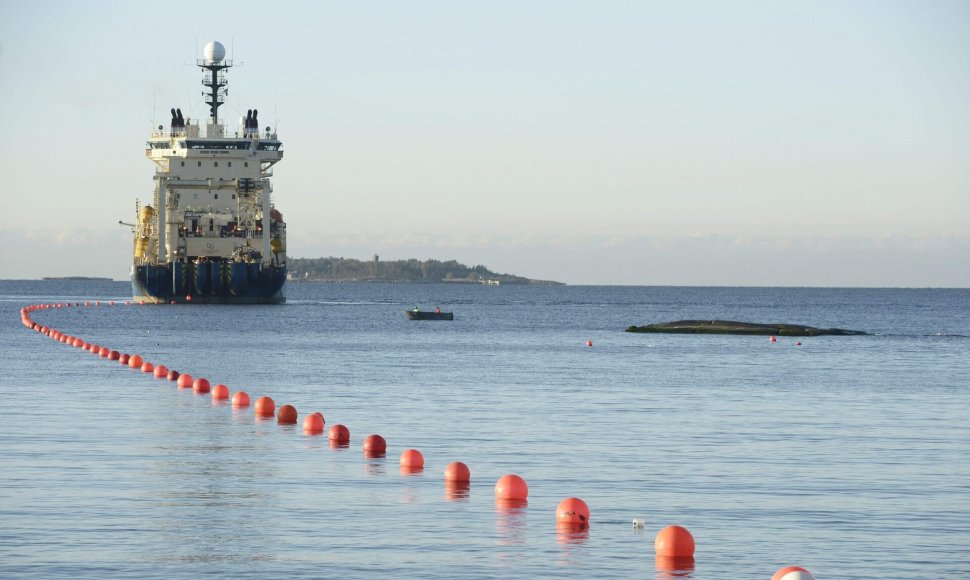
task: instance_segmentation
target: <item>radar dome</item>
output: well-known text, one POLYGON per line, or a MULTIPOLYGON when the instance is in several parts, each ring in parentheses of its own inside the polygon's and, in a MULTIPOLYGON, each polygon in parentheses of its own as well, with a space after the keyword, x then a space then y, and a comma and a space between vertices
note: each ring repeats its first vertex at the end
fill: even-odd
POLYGON ((219 41, 210 41, 204 48, 204 56, 206 61, 211 64, 215 64, 221 62, 225 56, 225 48, 219 41))

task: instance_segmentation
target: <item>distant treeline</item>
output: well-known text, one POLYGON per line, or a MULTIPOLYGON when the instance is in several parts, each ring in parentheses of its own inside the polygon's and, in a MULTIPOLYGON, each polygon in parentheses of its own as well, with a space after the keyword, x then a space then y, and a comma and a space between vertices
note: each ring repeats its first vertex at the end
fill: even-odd
POLYGON ((533 280, 515 275, 495 273, 481 265, 469 267, 454 260, 446 261, 430 260, 422 261, 415 259, 388 261, 382 261, 376 256, 371 261, 363 261, 355 259, 330 257, 324 258, 288 258, 287 266, 291 279, 298 281, 337 282, 386 282, 439 283, 439 282, 496 284, 558 284, 557 282, 533 280))

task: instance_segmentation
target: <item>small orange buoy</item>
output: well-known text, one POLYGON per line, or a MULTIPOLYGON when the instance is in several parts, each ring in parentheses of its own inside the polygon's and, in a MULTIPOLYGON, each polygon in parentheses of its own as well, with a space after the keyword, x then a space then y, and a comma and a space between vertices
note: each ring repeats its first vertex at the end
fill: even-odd
POLYGON ((119 360, 121 355, 122 354, 118 351, 111 351, 108 356, 108 359, 112 361, 119 360))
POLYGON ((142 363, 141 370, 144 373, 151 373, 154 371, 154 367, 152 363, 146 361, 142 363))
POLYGON ((444 478, 446 482, 466 482, 470 481, 470 470, 467 465, 462 462, 451 462, 446 468, 444 474, 444 478))
POLYGON ((495 486, 495 495, 497 499, 504 500, 526 500, 528 495, 528 486, 523 478, 515 474, 508 474, 502 476, 497 482, 495 486))
POLYGON ((280 407, 277 413, 277 422, 280 424, 296 424, 298 419, 298 415, 297 411, 293 405, 285 404, 280 407))
POLYGON ((275 403, 269 396, 262 396, 256 399, 254 409, 256 417, 272 417, 275 413, 275 403))
POLYGON ((124 353, 119 356, 118 360, 121 365, 128 365, 130 361, 130 355, 128 354, 124 353))
POLYGON ((192 388, 194 380, 192 376, 187 373, 185 373, 178 376, 177 381, 177 387, 181 389, 185 389, 192 388))
POLYGON ((770 335, 769 341, 773 343, 777 341, 776 337, 772 335, 771 337, 770 335))
POLYGON ((363 442, 363 451, 368 454, 382 454, 386 452, 387 446, 386 441, 381 435, 376 434, 366 436, 363 442))
POLYGON ((245 407, 250 405, 250 397, 246 392, 242 391, 237 391, 232 397, 231 402, 234 407, 245 407))
POLYGON ((190 295, 186 295, 185 299, 187 302, 191 302, 192 300, 192 296, 190 295))
POLYGON ((137 355, 131 355, 128 361, 128 366, 131 368, 140 368, 144 362, 141 356, 136 354, 137 355))
POLYGON ((227 386, 223 384, 218 384, 213 386, 211 392, 211 396, 213 400, 224 400, 229 398, 229 390, 227 386))
POLYGON ((797 566, 787 566, 777 570, 770 580, 815 580, 813 575, 807 569, 797 566))
POLYGON ((168 381, 177 381, 180 376, 179 372, 173 369, 169 371, 167 377, 168 381))
POLYGON ((203 378, 197 378, 192 382, 193 391, 197 394, 204 394, 209 393, 210 389, 210 383, 207 379, 203 378))
POLYGON ((322 412, 321 412, 318 411, 311 414, 319 417, 321 421, 322 424, 325 424, 325 418, 322 412))
POLYGON ((585 344, 586 344, 587 347, 592 347, 593 345, 593 344, 592 340, 587 340, 585 344))
POLYGON ((803 344, 800 342, 794 342, 795 346, 800 346, 803 344))
POLYGON ((99 356, 102 358, 107 358, 110 353, 110 349, 106 347, 101 347, 98 352, 99 356))
POLYGON ((399 462, 401 467, 412 468, 423 468, 424 464, 424 458, 420 451, 413 449, 408 449, 401 453, 399 462))
POLYGON ((321 414, 316 413, 305 416, 303 423, 303 431, 305 434, 312 435, 322 434, 324 428, 324 424, 321 414))
POLYGON ((556 518, 557 524, 577 526, 585 526, 589 525, 590 513, 588 506, 584 501, 578 498, 573 497, 562 500, 559 504, 556 511, 556 518))
POLYGON ((328 434, 328 438, 330 441, 342 444, 349 443, 350 439, 350 434, 349 430, 346 426, 339 424, 331 426, 328 434))
POLYGON ((169 372, 169 371, 165 365, 157 365, 154 369, 153 374, 155 378, 162 379, 166 378, 169 372))
POLYGON ((667 557, 684 558, 694 557, 695 545, 694 539, 690 532, 685 528, 677 525, 672 525, 664 528, 658 533, 655 539, 655 552, 657 556, 667 557))

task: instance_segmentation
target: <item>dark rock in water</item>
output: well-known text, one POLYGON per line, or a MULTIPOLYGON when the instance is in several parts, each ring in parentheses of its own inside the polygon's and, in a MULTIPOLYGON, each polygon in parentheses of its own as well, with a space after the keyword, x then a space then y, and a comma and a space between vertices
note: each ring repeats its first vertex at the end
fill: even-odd
POLYGON ((652 324, 644 326, 629 326, 625 332, 648 333, 710 334, 763 335, 793 336, 852 335, 867 335, 866 332, 836 328, 817 328, 803 325, 781 324, 764 324, 717 320, 683 320, 672 322, 652 324))

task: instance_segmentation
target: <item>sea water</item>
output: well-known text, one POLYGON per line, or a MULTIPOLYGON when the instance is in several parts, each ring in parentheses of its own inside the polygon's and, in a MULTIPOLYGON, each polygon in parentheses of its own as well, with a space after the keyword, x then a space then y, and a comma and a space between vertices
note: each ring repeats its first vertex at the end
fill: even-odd
POLYGON ((129 287, 121 282, 0 281, 1 357, 0 577, 192 577, 197 576, 371 578, 768 578, 780 567, 797 563, 821 578, 958 578, 970 574, 970 290, 957 289, 852 289, 290 284, 287 304, 275 306, 124 306, 129 287), (34 312, 35 321, 145 360, 297 407, 301 417, 317 410, 351 431, 350 447, 332 450, 324 436, 306 436, 299 427, 254 420, 252 409, 237 409, 34 333, 20 325, 19 308, 31 304, 100 300, 104 304, 34 312), (870 336, 804 338, 635 334, 622 332, 627 326, 690 318, 792 323, 863 330, 870 336), (694 563, 670 570, 654 562, 654 536, 670 523, 689 528, 697 544, 694 563), (566 497, 580 497, 591 507, 591 524, 586 531, 556 529, 555 506, 566 497), (512 507, 495 503, 494 483, 507 472, 521 475, 529 484, 528 504, 512 507), (468 490, 446 490, 442 470, 452 461, 466 462, 473 475, 468 490), (403 309, 436 307, 456 313, 453 322, 407 321, 403 309), (423 473, 401 474, 397 457, 408 448, 421 450, 427 462, 423 473), (364 458, 360 442, 374 432, 389 442, 386 458, 364 458))

